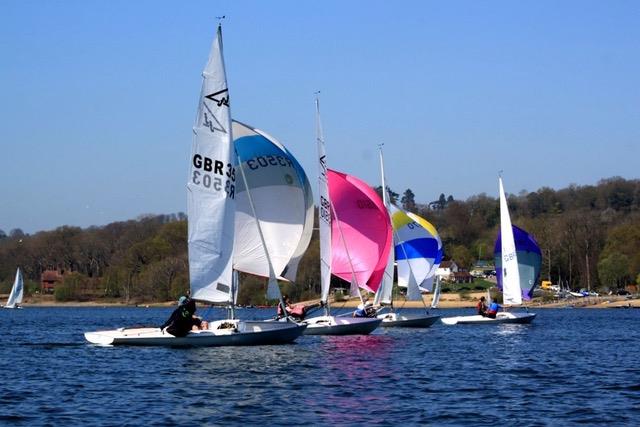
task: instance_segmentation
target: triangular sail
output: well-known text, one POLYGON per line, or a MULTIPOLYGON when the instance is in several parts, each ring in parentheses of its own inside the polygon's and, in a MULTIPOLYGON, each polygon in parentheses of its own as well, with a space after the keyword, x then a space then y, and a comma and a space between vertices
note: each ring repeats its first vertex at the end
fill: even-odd
MULTIPOLYGON (((542 255, 540 248, 534 238, 524 230, 514 225, 512 225, 518 263, 518 267, 520 279, 520 285, 523 299, 528 300, 532 299, 534 289, 538 282, 541 267, 542 255)), ((501 239, 500 232, 494 246, 494 257, 498 288, 503 289, 501 239)))
POLYGON ((431 308, 437 308, 438 305, 440 300, 441 292, 441 284, 439 279, 440 278, 436 279, 435 287, 433 289, 433 295, 431 304, 431 308))
POLYGON ((233 125, 234 144, 242 171, 247 180, 258 221, 254 217, 249 201, 249 194, 246 190, 244 180, 238 180, 236 187, 235 239, 234 248, 234 269, 244 272, 269 278, 267 252, 276 275, 294 279, 301 256, 308 246, 313 228, 313 200, 308 179, 303 169, 293 155, 273 137, 260 130, 234 120, 233 125), (260 236, 258 222, 264 238, 264 246, 260 236))
MULTIPOLYGON (((374 300, 374 305, 387 304, 392 304, 392 296, 394 273, 395 255, 393 250, 390 250, 389 253, 381 284, 376 292, 374 300)), ((385 207, 389 214, 390 204, 389 196, 386 189, 386 182, 384 170, 384 165, 382 147, 380 147, 380 160, 381 178, 383 201, 385 207)))
POLYGON ((18 268, 16 274, 14 282, 8 299, 5 307, 10 308, 15 308, 17 304, 21 303, 23 298, 24 286, 23 277, 20 268, 18 268))
POLYGON ((318 154, 318 166, 319 170, 318 177, 319 199, 318 216, 319 226, 321 282, 321 300, 326 303, 328 298, 331 276, 331 241, 332 213, 331 200, 329 195, 328 178, 328 169, 322 127, 320 118, 319 101, 316 97, 316 138, 318 154))
POLYGON ((383 276, 392 242, 392 232, 388 214, 382 201, 374 190, 364 182, 353 176, 328 169, 329 196, 335 213, 332 222, 331 244, 332 246, 331 273, 347 281, 351 281, 353 274, 360 288, 375 293, 379 286, 383 276))
POLYGON ((500 213, 501 252, 501 267, 502 281, 503 303, 506 305, 518 305, 522 303, 518 262, 513 232, 505 194, 501 177, 500 176, 499 181, 500 213))
POLYGON ((193 129, 194 133, 190 163, 189 181, 187 185, 188 201, 188 241, 191 296, 196 299, 212 302, 232 302, 232 256, 234 237, 235 190, 236 180, 236 157, 232 145, 232 129, 228 90, 223 55, 221 26, 218 26, 217 35, 212 47, 208 62, 203 73, 203 80, 196 121, 193 129))

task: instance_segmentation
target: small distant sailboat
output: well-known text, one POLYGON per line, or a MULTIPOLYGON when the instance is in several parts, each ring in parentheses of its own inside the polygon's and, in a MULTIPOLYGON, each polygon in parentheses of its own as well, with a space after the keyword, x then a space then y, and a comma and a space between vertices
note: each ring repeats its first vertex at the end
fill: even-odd
POLYGON ((12 309, 18 309, 22 308, 20 305, 22 301, 23 297, 24 289, 24 283, 22 273, 19 267, 17 270, 15 279, 8 299, 6 305, 3 306, 3 308, 12 309))
POLYGON ((433 235, 410 217, 401 209, 391 203, 387 193, 382 150, 380 146, 380 159, 383 201, 391 220, 394 238, 394 250, 390 251, 381 285, 376 293, 374 304, 383 306, 378 312, 378 318, 382 319, 381 327, 429 327, 438 320, 440 316, 430 315, 425 304, 425 313, 416 314, 412 313, 402 313, 394 308, 392 293, 394 264, 397 259, 398 279, 398 285, 407 289, 406 299, 410 301, 420 301, 424 304, 420 286, 424 282, 431 271, 438 254, 438 242, 433 235))
MULTIPOLYGON (((518 232, 519 240, 514 239, 514 227, 512 226, 501 177, 499 177, 500 215, 501 222, 499 238, 496 244, 496 256, 500 256, 500 261, 495 263, 503 296, 503 306, 517 306, 522 304, 523 292, 526 299, 531 297, 537 276, 532 280, 532 274, 537 270, 539 275, 540 257, 536 259, 535 252, 540 253, 539 247, 533 238, 524 231, 524 236, 518 232), (519 250, 516 241, 521 245, 519 250), (520 262, 520 255, 524 259, 520 262), (521 269, 525 274, 521 276, 521 269), (532 248, 532 254, 528 255, 532 248)), ((464 324, 523 323, 529 323, 535 318, 536 314, 527 312, 510 312, 505 311, 497 313, 496 318, 484 317, 480 315, 450 317, 441 319, 446 325, 464 324)))
MULTIPOLYGON (((290 322, 245 321, 236 318, 234 309, 237 295, 237 281, 233 273, 233 264, 245 262, 253 273, 269 276, 269 293, 279 296, 276 274, 262 230, 262 225, 256 214, 256 204, 252 200, 242 161, 248 159, 239 159, 234 147, 233 132, 222 49, 222 30, 218 25, 217 36, 203 74, 203 82, 191 153, 191 169, 187 186, 188 200, 188 226, 189 262, 191 297, 196 300, 228 306, 229 318, 210 322, 207 329, 192 331, 183 337, 176 337, 157 328, 120 329, 85 333, 85 337, 89 342, 102 345, 213 346, 278 344, 291 342, 301 335, 306 326, 290 322), (236 199, 238 195, 236 175, 237 169, 242 178, 248 209, 255 225, 250 237, 259 236, 258 243, 252 244, 258 255, 235 258, 236 199)), ((300 251, 300 239, 288 246, 291 258, 300 251)), ((283 268, 289 259, 279 261, 283 268)), ((277 167, 268 162, 265 168, 277 167)))
POLYGON ((352 176, 331 170, 327 166, 324 142, 320 120, 319 101, 316 97, 317 141, 319 164, 319 215, 321 278, 321 301, 325 308, 325 315, 306 319, 302 322, 307 325, 304 335, 341 335, 368 334, 378 327, 382 320, 376 318, 336 316, 330 315, 329 296, 331 273, 352 283, 351 291, 360 295, 359 287, 372 292, 376 291, 383 273, 390 246, 391 235, 390 226, 382 205, 374 191, 367 184, 352 176))

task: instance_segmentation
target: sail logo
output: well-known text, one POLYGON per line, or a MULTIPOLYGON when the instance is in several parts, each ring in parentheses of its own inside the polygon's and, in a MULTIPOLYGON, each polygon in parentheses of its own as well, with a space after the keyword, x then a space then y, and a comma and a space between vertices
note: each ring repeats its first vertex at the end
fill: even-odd
POLYGON ((224 106, 229 107, 229 102, 228 89, 223 89, 223 90, 207 95, 204 97, 216 103, 218 107, 224 106), (225 96, 221 96, 219 99, 215 98, 219 95, 223 94, 228 94, 225 96))
POLYGON ((204 103, 203 104, 206 110, 203 115, 204 115, 203 125, 209 129, 213 133, 217 131, 227 134, 227 131, 216 117, 215 115, 207 105, 208 104, 204 103))
POLYGON ((324 155, 320 157, 319 156, 320 174, 326 181, 327 174, 326 155, 324 155))

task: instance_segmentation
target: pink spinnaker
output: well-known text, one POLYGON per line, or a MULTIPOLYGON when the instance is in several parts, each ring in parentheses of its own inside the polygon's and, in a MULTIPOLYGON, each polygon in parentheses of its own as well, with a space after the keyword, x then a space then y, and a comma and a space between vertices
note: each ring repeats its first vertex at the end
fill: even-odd
POLYGON ((359 286, 364 289, 375 293, 381 282, 392 245, 392 229, 387 211, 382 201, 376 192, 366 183, 353 176, 328 169, 328 176, 329 196, 335 212, 335 217, 332 211, 331 236, 331 248, 332 252, 331 267, 331 273, 349 282, 352 280, 352 266, 359 286))

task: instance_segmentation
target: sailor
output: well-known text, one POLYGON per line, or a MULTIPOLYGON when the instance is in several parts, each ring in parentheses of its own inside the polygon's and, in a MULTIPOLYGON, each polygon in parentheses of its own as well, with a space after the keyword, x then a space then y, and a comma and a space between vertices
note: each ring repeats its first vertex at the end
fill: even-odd
POLYGON ((485 298, 483 295, 479 300, 476 306, 477 311, 477 315, 478 314, 482 316, 486 316, 487 307, 485 302, 485 298))
POLYGON ((205 329, 208 327, 207 322, 196 316, 195 317, 196 305, 195 301, 187 297, 181 297, 179 301, 180 305, 174 310, 169 318, 160 328, 161 330, 177 337, 185 337, 192 329, 205 329))
POLYGON ((495 319, 497 315, 498 310, 500 309, 500 305, 495 301, 494 301, 490 304, 489 308, 486 313, 486 317, 492 318, 495 319))

